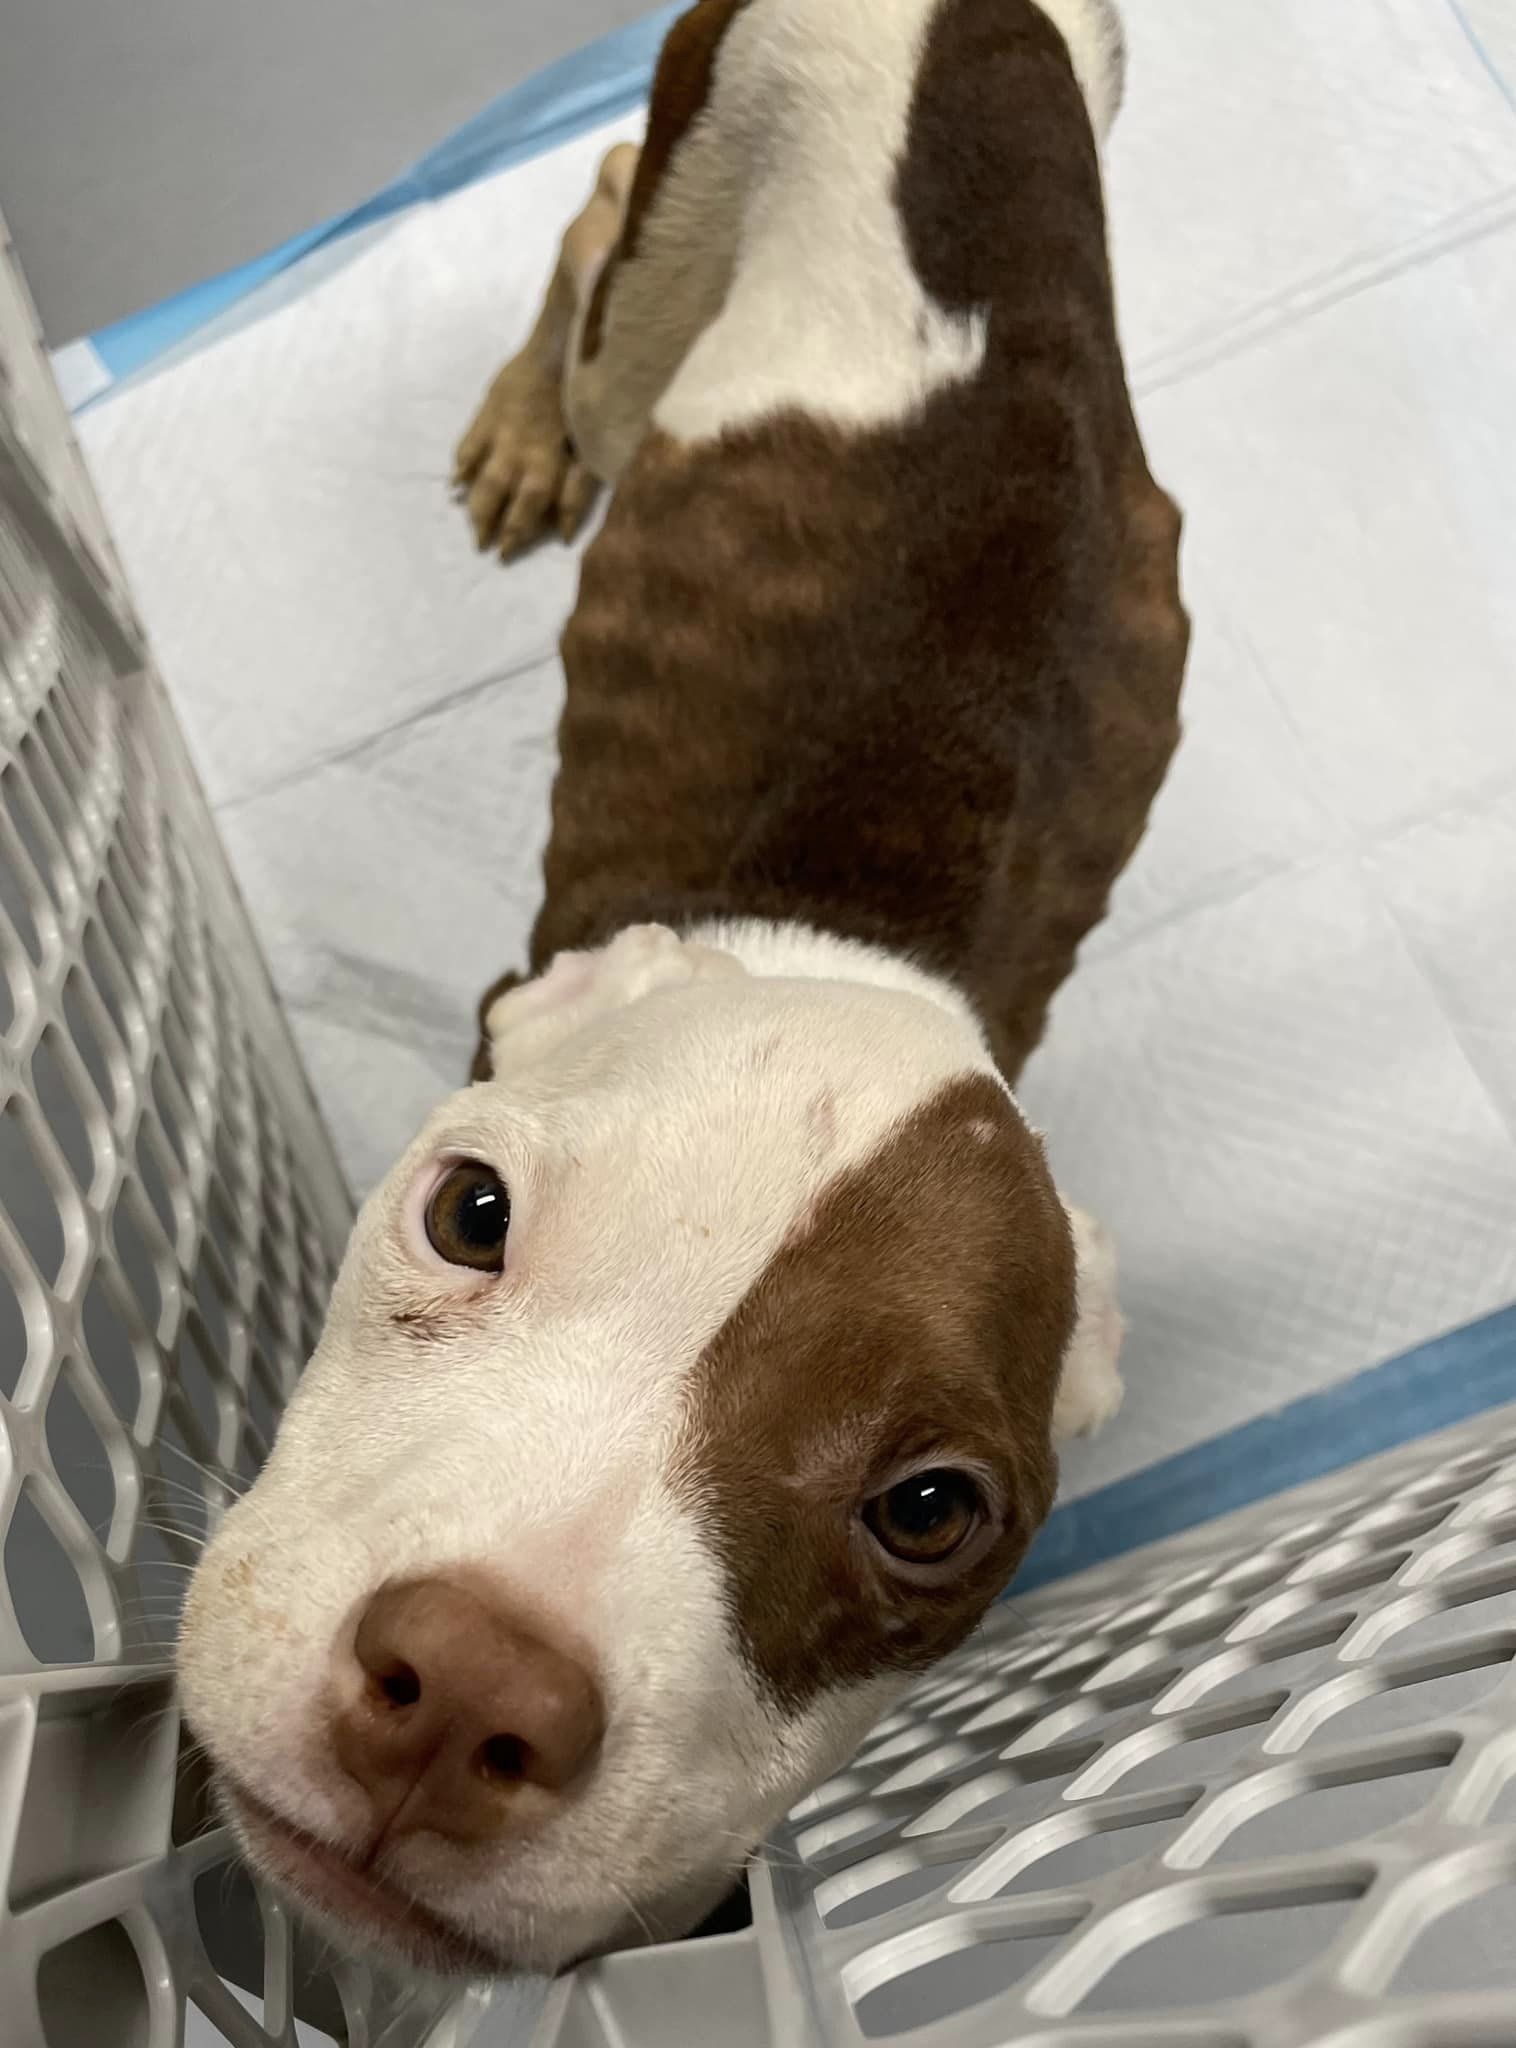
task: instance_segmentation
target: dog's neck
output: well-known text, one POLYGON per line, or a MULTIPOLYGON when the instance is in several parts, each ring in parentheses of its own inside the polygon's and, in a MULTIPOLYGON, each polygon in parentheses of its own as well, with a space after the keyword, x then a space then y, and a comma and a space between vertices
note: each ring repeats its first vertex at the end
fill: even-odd
POLYGON ((982 1024, 971 1002, 949 979, 887 949, 858 940, 835 935, 797 921, 752 918, 707 919, 689 926, 685 936, 734 956, 756 977, 850 982, 889 989, 927 1000, 947 1011, 983 1040, 982 1024))

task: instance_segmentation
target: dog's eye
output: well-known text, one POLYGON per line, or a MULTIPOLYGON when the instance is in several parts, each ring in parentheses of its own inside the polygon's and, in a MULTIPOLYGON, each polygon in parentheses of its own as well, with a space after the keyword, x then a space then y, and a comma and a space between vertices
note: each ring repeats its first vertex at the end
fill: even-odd
POLYGON ((448 1263, 480 1271, 499 1272, 503 1268, 505 1244, 510 1216, 510 1199, 505 1185, 489 1166, 467 1161, 452 1168, 431 1195, 425 1211, 425 1231, 432 1248, 448 1263))
POLYGON ((942 1467, 915 1474, 865 1503, 864 1521, 876 1539, 890 1554, 908 1564, 934 1564, 945 1561, 960 1549, 979 1526, 985 1509, 978 1484, 966 1473, 942 1467))

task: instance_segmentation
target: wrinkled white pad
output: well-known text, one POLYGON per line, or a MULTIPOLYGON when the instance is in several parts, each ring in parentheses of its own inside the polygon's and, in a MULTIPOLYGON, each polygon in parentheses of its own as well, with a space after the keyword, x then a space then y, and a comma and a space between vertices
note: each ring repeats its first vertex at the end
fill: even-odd
MULTIPOLYGON (((1124 326, 1155 469, 1187 507, 1186 584, 1196 623, 1186 744, 1110 922, 1092 941, 1023 1089, 1070 1191, 1116 1229, 1132 1319, 1129 1407, 1105 1440, 1068 1461, 1070 1490, 1084 1493, 1516 1297, 1516 371, 1516 113, 1444 0, 1198 7, 1128 0, 1129 98, 1114 135, 1108 180, 1124 326)), ((299 299, 85 416, 84 438, 164 666, 349 1170, 366 1186, 465 1066, 476 991, 521 952, 534 902, 561 680, 553 649, 576 582, 574 558, 553 545, 508 571, 475 557, 444 485, 449 452, 489 374, 526 329, 563 220, 581 203, 600 151, 635 122, 604 131, 407 218, 299 299)))

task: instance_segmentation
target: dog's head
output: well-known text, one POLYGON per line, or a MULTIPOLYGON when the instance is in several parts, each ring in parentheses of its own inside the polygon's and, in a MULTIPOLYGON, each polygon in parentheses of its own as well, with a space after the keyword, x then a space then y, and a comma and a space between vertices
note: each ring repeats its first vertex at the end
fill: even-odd
POLYGON ((965 1012, 906 987, 748 976, 729 954, 644 927, 503 997, 490 1016, 496 1074, 445 1103, 361 1213, 322 1335, 260 1479, 222 1524, 193 1581, 180 1651, 183 1699, 255 1863, 305 1897, 347 1942, 372 1942, 433 1966, 555 1969, 603 1947, 686 1931, 718 1900, 752 1846, 805 1790, 842 1761, 902 1685, 963 1637, 1012 1574, 1054 1491, 1050 1413, 1076 1314, 1074 1241, 1046 1165, 965 1012))

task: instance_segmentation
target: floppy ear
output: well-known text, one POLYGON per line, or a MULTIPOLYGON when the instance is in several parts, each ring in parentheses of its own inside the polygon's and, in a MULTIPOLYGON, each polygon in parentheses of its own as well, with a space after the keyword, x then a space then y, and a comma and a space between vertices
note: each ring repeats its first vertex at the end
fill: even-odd
POLYGON ((558 953, 542 976, 504 988, 486 1010, 483 1025, 493 1074, 527 1065, 549 1052, 596 1017, 632 1003, 653 992, 703 979, 738 977, 747 972, 733 954, 681 938, 663 925, 629 926, 604 947, 591 951, 558 953))
POLYGON ((1068 1212, 1076 1249, 1077 1322, 1064 1356, 1053 1416, 1053 1439, 1062 1442, 1070 1437, 1094 1434, 1118 1412, 1125 1394, 1119 1367, 1120 1350, 1127 1326, 1118 1301, 1116 1256, 1108 1231, 1090 1214, 1070 1206, 1068 1212))

